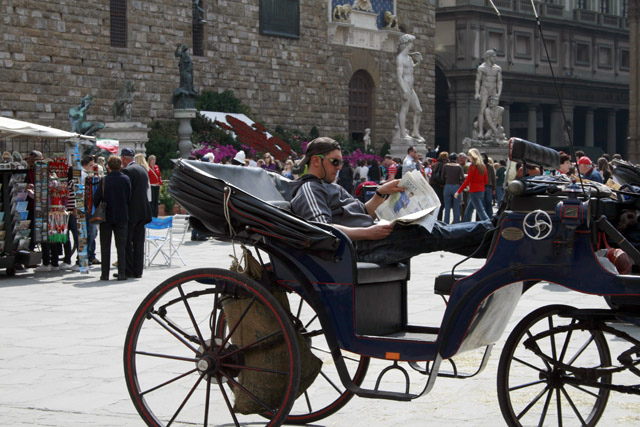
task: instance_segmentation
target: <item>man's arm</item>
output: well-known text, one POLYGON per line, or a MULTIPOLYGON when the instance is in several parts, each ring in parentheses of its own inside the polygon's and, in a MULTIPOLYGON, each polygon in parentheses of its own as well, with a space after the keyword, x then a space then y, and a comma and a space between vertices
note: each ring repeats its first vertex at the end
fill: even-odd
POLYGON ((500 97, 501 95, 503 83, 502 80, 502 76, 501 67, 497 65, 496 66, 498 71, 497 74, 496 78, 497 92, 497 96, 500 97))
POLYGON ((481 99, 480 93, 480 89, 483 76, 483 72, 482 71, 483 67, 484 66, 480 65, 477 70, 475 85, 475 97, 476 101, 481 99))

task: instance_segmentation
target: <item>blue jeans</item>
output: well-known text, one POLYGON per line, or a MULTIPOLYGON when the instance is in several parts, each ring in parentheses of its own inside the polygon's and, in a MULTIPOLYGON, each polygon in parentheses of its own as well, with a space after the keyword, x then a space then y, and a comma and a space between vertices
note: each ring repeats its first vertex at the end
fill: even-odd
POLYGON ((455 224, 460 222, 460 202, 459 198, 455 198, 454 195, 458 189, 460 185, 451 184, 447 184, 444 188, 443 194, 444 204, 444 223, 449 225, 450 221, 450 211, 453 206, 453 223, 455 224))
POLYGON ((96 239, 98 230, 96 224, 91 223, 87 220, 86 224, 87 228, 87 256, 89 261, 95 260, 96 256, 95 252, 96 250, 96 239))
POLYGON ((477 219, 482 220, 487 220, 488 217, 485 211, 483 202, 484 198, 484 192, 470 192, 469 195, 468 205, 465 211, 463 222, 470 222, 473 211, 474 208, 477 213, 477 219))
POLYGON ((485 187, 484 199, 484 203, 485 213, 490 217, 493 213, 493 186, 487 185, 485 187))
MULTIPOLYGON (((359 261, 383 264, 393 264, 420 254, 438 251, 446 251, 468 256, 476 250, 487 232, 493 228, 490 221, 470 222, 448 225, 437 220, 432 230, 428 232, 424 227, 417 225, 396 225, 393 232, 386 239, 355 241, 359 261)), ((485 257, 491 242, 491 236, 487 236, 482 248, 475 256, 479 257, 485 257)))
POLYGON ((501 203, 503 197, 504 191, 503 187, 500 185, 498 186, 496 186, 496 201, 498 205, 501 203))

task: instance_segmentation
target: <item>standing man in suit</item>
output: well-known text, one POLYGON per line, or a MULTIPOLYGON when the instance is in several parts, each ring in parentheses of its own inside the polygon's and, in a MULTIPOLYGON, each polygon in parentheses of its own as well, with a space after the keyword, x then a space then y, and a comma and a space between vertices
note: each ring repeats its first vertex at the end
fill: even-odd
POLYGON ((128 207, 129 219, 126 250, 126 276, 131 277, 138 278, 142 277, 144 261, 145 225, 153 220, 148 197, 149 182, 148 173, 142 166, 135 163, 134 158, 135 154, 133 150, 129 148, 123 148, 121 152, 122 163, 124 167, 123 173, 128 176, 131 182, 131 200, 128 207))

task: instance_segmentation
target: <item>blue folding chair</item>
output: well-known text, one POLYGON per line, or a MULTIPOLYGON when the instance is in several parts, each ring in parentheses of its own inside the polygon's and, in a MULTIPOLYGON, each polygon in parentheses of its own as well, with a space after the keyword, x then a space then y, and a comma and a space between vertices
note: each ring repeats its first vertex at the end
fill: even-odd
POLYGON ((162 255, 163 262, 155 265, 171 265, 171 244, 173 223, 172 223, 173 217, 169 216, 164 218, 153 217, 151 222, 145 225, 146 230, 145 249, 145 266, 151 266, 158 255, 162 255))

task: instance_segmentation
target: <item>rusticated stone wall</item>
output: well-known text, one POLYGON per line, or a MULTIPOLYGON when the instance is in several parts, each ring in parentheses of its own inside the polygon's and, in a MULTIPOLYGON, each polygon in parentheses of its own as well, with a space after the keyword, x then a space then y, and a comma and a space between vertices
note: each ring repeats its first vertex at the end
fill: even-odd
MULTIPOLYGON (((109 37, 109 0, 79 2, 75 0, 13 0, 0 3, 0 115, 68 129, 68 109, 78 104, 83 94, 92 93, 95 102, 89 111, 89 120, 112 121, 110 108, 124 80, 133 80, 137 90, 131 120, 146 123, 155 118, 172 119, 171 94, 179 81, 178 62, 173 53, 178 42, 191 45, 191 0, 128 1, 128 48, 111 48, 109 37)), ((300 0, 300 19, 301 37, 297 40, 259 35, 259 0, 206 0, 205 55, 200 58, 192 55, 196 90, 216 91, 231 90, 253 109, 254 117, 272 128, 278 125, 307 131, 315 124, 323 135, 348 134, 348 84, 353 73, 360 69, 368 70, 376 84, 373 109, 373 140, 378 147, 386 140, 390 141, 399 104, 395 72, 395 53, 334 45, 327 42, 328 5, 326 0, 300 0)), ((416 36, 415 50, 423 53, 424 61, 416 70, 416 88, 423 107, 422 135, 432 141, 434 125, 434 6, 419 0, 397 0, 399 21, 406 31, 416 36)))

